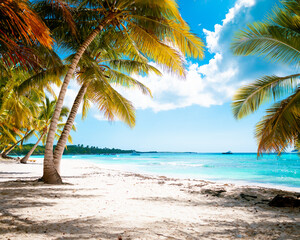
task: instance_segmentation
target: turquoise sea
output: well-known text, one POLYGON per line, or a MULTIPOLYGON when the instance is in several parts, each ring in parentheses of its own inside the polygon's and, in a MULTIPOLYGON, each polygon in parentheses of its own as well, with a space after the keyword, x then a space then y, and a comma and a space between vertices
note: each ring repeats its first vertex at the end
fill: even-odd
POLYGON ((77 159, 90 161, 111 167, 120 168, 130 171, 142 173, 146 173, 173 177, 198 179, 227 182, 233 182, 248 183, 258 185, 273 185, 287 187, 300 188, 300 159, 298 155, 294 153, 289 153, 283 154, 279 157, 275 154, 264 155, 258 159, 255 153, 236 153, 228 155, 217 153, 142 153, 139 155, 124 154, 112 155, 64 155, 63 159, 77 159))

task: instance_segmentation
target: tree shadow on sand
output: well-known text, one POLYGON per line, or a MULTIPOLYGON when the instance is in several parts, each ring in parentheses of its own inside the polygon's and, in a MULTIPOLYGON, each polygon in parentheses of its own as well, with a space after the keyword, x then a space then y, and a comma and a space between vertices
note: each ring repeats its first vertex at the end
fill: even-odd
MULTIPOLYGON (((10 181, 10 182, 0 182, 0 236, 13 239, 16 236, 26 236, 32 239, 38 239, 42 238, 53 239, 101 239, 105 240, 112 239, 121 239, 125 240, 135 238, 141 238, 148 239, 148 237, 144 238, 146 233, 149 237, 156 234, 144 228, 132 227, 122 227, 120 220, 113 217, 109 218, 98 216, 71 218, 57 216, 56 220, 47 220, 47 217, 40 220, 32 218, 23 213, 27 207, 29 212, 33 208, 41 209, 47 207, 55 208, 56 203, 53 199, 58 198, 62 201, 72 198, 80 198, 84 199, 96 197, 94 195, 75 194, 69 185, 63 186, 51 186, 42 184, 35 181, 10 181), (15 211, 22 208, 22 212, 15 211)), ((88 187, 83 189, 77 189, 77 191, 82 190, 89 190, 88 187)))
POLYGON ((180 190, 187 194, 184 198, 164 197, 154 197, 132 198, 133 201, 156 202, 161 205, 165 205, 172 209, 172 205, 176 206, 180 205, 189 207, 206 206, 209 208, 214 208, 217 214, 219 209, 227 208, 233 211, 232 218, 224 219, 221 211, 214 220, 204 214, 199 217, 199 224, 192 223, 182 228, 178 228, 179 222, 156 223, 156 227, 159 228, 159 225, 167 224, 168 228, 175 229, 172 231, 159 234, 169 239, 233 239, 237 238, 256 239, 280 239, 284 240, 293 239, 300 239, 300 208, 278 208, 268 206, 269 201, 278 194, 289 195, 298 193, 293 193, 274 189, 270 189, 245 187, 236 187, 234 192, 230 192, 222 191, 222 193, 215 191, 214 187, 209 188, 193 187, 183 187, 179 185, 180 190), (242 214, 246 214, 246 216, 239 216, 240 210, 244 210, 242 214), (248 216, 249 220, 245 220, 248 216))
MULTIPOLYGON (((103 218, 86 217, 84 218, 68 219, 57 217, 57 221, 40 221, 30 219, 23 214, 16 214, 16 209, 24 209, 28 208, 29 212, 33 208, 38 208, 51 207, 55 208, 56 202, 51 200, 59 198, 61 202, 70 198, 80 198, 85 199, 95 197, 95 195, 90 195, 74 193, 74 189, 67 185, 54 186, 48 185, 34 181, 9 181, 9 182, 0 182, 0 235, 9 234, 34 234, 35 239, 39 239, 39 235, 45 235, 50 239, 89 239, 95 237, 102 239, 117 239, 126 230, 121 228, 120 228, 110 220, 103 218), (42 199, 40 201, 34 199, 42 199)), ((77 188, 76 193, 83 189, 77 188)), ((84 188, 85 191, 90 189, 88 188, 84 188)))
POLYGON ((258 221, 251 223, 241 220, 237 221, 233 221, 230 219, 217 219, 215 220, 207 220, 206 222, 186 224, 179 228, 180 223, 171 221, 167 222, 157 222, 150 226, 152 229, 156 229, 155 234, 165 237, 164 239, 180 240, 185 239, 197 240, 204 239, 240 239, 275 240, 298 240, 300 236, 299 229, 299 225, 292 224, 287 222, 283 223, 277 222, 272 219, 269 221, 258 221), (163 232, 159 230, 164 228, 163 232), (168 232, 164 229, 169 229, 168 232))
MULTIPOLYGON (((237 238, 246 239, 300 239, 300 233, 299 213, 288 209, 279 209, 268 207, 266 203, 260 204, 255 204, 256 199, 266 198, 265 192, 254 189, 247 190, 248 194, 256 193, 258 197, 252 200, 241 199, 240 194, 245 192, 244 188, 237 189, 237 194, 222 193, 218 196, 213 196, 199 187, 188 188, 178 185, 178 190, 183 189, 189 198, 157 197, 133 198, 129 201, 155 201, 160 204, 165 205, 172 211, 172 205, 181 205, 193 207, 201 206, 214 207, 220 205, 220 199, 224 208, 246 208, 249 213, 257 216, 257 220, 242 220, 238 215, 233 219, 223 219, 221 214, 213 219, 204 217, 199 218, 199 222, 191 221, 191 222, 167 219, 163 221, 150 220, 147 226, 139 225, 133 228, 131 223, 113 216, 105 217, 100 214, 88 217, 67 217, 54 216, 57 218, 48 221, 46 217, 39 219, 31 218, 22 213, 26 209, 50 207, 57 211, 52 214, 57 214, 58 210, 56 209, 57 201, 69 201, 76 197, 84 201, 100 196, 91 193, 98 193, 95 188, 76 188, 75 193, 72 185, 68 184, 54 186, 27 180, 25 181, 16 181, 0 182, 0 236, 13 239, 11 236, 26 236, 30 239, 37 239, 41 238, 54 239, 100 239, 104 240, 113 239, 120 239, 124 240, 135 239, 178 240, 191 239, 233 239, 237 238), (202 201, 199 195, 208 197, 210 201, 202 201), (282 214, 290 214, 290 218, 285 217, 280 218, 282 214), (92 194, 85 194, 87 192, 92 194)), ((136 212, 137 218, 142 213, 136 212)), ((69 207, 76 208, 76 206, 69 207)))

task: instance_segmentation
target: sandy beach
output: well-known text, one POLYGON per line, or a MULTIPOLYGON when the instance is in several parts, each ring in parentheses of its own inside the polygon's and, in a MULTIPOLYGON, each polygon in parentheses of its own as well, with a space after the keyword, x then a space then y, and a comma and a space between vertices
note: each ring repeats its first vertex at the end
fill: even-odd
POLYGON ((195 239, 300 239, 300 208, 277 208, 268 206, 268 202, 278 194, 291 195, 295 196, 300 193, 250 186, 237 186, 233 184, 223 184, 191 179, 176 179, 159 176, 142 175, 113 169, 106 169, 98 165, 86 162, 74 160, 64 160, 62 166, 62 174, 65 185, 47 185, 35 181, 42 173, 42 165, 41 160, 24 165, 11 160, 1 160, 0 167, 0 239, 124 239, 168 239, 172 240, 195 239))

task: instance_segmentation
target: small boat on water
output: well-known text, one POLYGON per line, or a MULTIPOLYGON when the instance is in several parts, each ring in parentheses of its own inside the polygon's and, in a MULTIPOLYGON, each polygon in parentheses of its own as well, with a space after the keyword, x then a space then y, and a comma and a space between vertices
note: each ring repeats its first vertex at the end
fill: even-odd
POLYGON ((137 151, 134 151, 130 154, 133 156, 139 156, 141 154, 136 152, 137 151))
POLYGON ((230 151, 226 152, 221 153, 223 154, 234 154, 230 151))

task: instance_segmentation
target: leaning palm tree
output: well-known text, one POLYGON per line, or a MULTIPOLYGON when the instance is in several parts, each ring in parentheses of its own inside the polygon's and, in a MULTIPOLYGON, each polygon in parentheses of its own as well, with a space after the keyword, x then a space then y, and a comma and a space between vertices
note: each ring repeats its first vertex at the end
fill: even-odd
POLYGON ((19 143, 21 147, 23 143, 23 142, 27 140, 33 135, 34 131, 35 130, 30 129, 18 130, 18 132, 12 131, 9 128, 5 129, 5 133, 4 135, 1 131, 1 144, 3 149, 0 155, 3 158, 15 159, 12 157, 8 156, 8 155, 19 143), (6 139, 8 138, 5 139, 5 136, 10 138, 6 139), (18 138, 19 138, 19 140, 15 140, 18 138), (8 136, 8 132, 10 132, 9 134, 8 136))
POLYGON ((61 83, 60 78, 65 72, 66 68, 57 55, 52 51, 41 46, 32 48, 38 53, 39 59, 43 61, 40 65, 42 68, 29 71, 22 68, 22 66, 9 67, 4 67, 0 73, 1 80, 0 85, 0 135, 7 140, 10 139, 4 147, 6 150, 1 154, 4 158, 17 144, 21 143, 33 133, 35 128, 34 123, 38 115, 39 105, 44 98, 45 94, 44 90, 46 90, 56 97, 51 87, 51 84, 55 84, 59 86, 61 83))
POLYGON ((0 122, 1 129, 0 133, 10 137, 11 141, 10 146, 2 153, 2 157, 6 158, 9 153, 20 143, 21 143, 33 133, 33 121, 36 115, 38 107, 38 103, 44 95, 44 92, 34 89, 30 90, 27 94, 23 95, 18 95, 15 91, 17 87, 12 84, 14 87, 10 90, 8 95, 5 94, 6 99, 2 103, 0 110, 0 116, 1 124, 0 122), (19 140, 15 139, 19 138, 19 140))
MULTIPOLYGON (((271 76, 265 76, 239 89, 235 94, 232 105, 235 118, 240 119, 255 111, 264 103, 275 100, 279 100, 266 110, 266 114, 260 122, 256 126, 256 136, 258 143, 258 155, 265 151, 267 152, 274 151, 280 153, 286 149, 299 141, 300 127, 300 123, 299 119, 300 115, 300 74, 298 73, 292 75, 281 77, 273 75, 271 76)), ((264 22, 257 22, 248 26, 248 28, 238 33, 232 45, 233 50, 236 55, 256 55, 263 56, 268 60, 288 64, 295 67, 299 67, 300 57, 300 0, 286 0, 281 2, 283 7, 276 7, 264 22)))
MULTIPOLYGON (((136 74, 148 74, 152 72, 158 75, 161 75, 160 71, 150 65, 145 61, 130 60, 129 57, 112 50, 113 46, 107 46, 101 41, 97 41, 91 45, 80 61, 77 75, 77 79, 81 87, 76 97, 68 119, 54 151, 54 161, 56 170, 60 173, 60 163, 69 134, 74 123, 77 112, 81 103, 83 102, 83 118, 86 116, 90 101, 95 104, 108 120, 113 121, 115 117, 117 117, 126 123, 129 127, 134 127, 135 123, 135 118, 134 109, 131 103, 116 91, 111 85, 116 85, 128 87, 137 87, 145 94, 151 95, 150 89, 129 75, 136 74)), ((72 59, 72 55, 67 59, 72 59)))
MULTIPOLYGON (((55 133, 59 116, 68 85, 74 74, 78 63, 85 51, 98 34, 112 28, 119 31, 114 31, 115 35, 110 38, 117 41, 121 38, 128 38, 128 48, 134 49, 136 58, 148 58, 159 64, 163 65, 172 72, 176 72, 180 75, 184 75, 184 62, 181 55, 198 58, 202 58, 203 54, 203 44, 201 40, 191 33, 188 25, 182 18, 179 12, 177 4, 175 0, 154 0, 150 1, 140 0, 131 1, 125 0, 100 0, 76 1, 68 0, 73 9, 74 17, 77 28, 84 28, 86 34, 80 36, 77 34, 74 40, 80 42, 64 81, 58 99, 55 111, 51 122, 45 150, 44 167, 44 177, 46 183, 62 183, 61 179, 55 168, 53 161, 53 146, 55 133), (182 54, 182 55, 176 50, 177 48, 182 54)), ((40 1, 36 8, 51 29, 54 37, 60 43, 59 36, 68 34, 63 29, 62 18, 57 16, 50 11, 45 1, 40 1)))
MULTIPOLYGON (((45 137, 47 133, 55 107, 56 101, 54 100, 52 101, 51 102, 47 96, 39 108, 39 115, 36 122, 36 126, 34 130, 38 131, 39 135, 38 141, 34 144, 30 151, 19 161, 22 163, 27 163, 27 162, 29 158, 35 150, 39 143, 43 140, 45 141, 45 137)), ((69 110, 67 107, 63 107, 61 113, 59 120, 61 123, 63 120, 63 118, 68 116, 69 110)))

